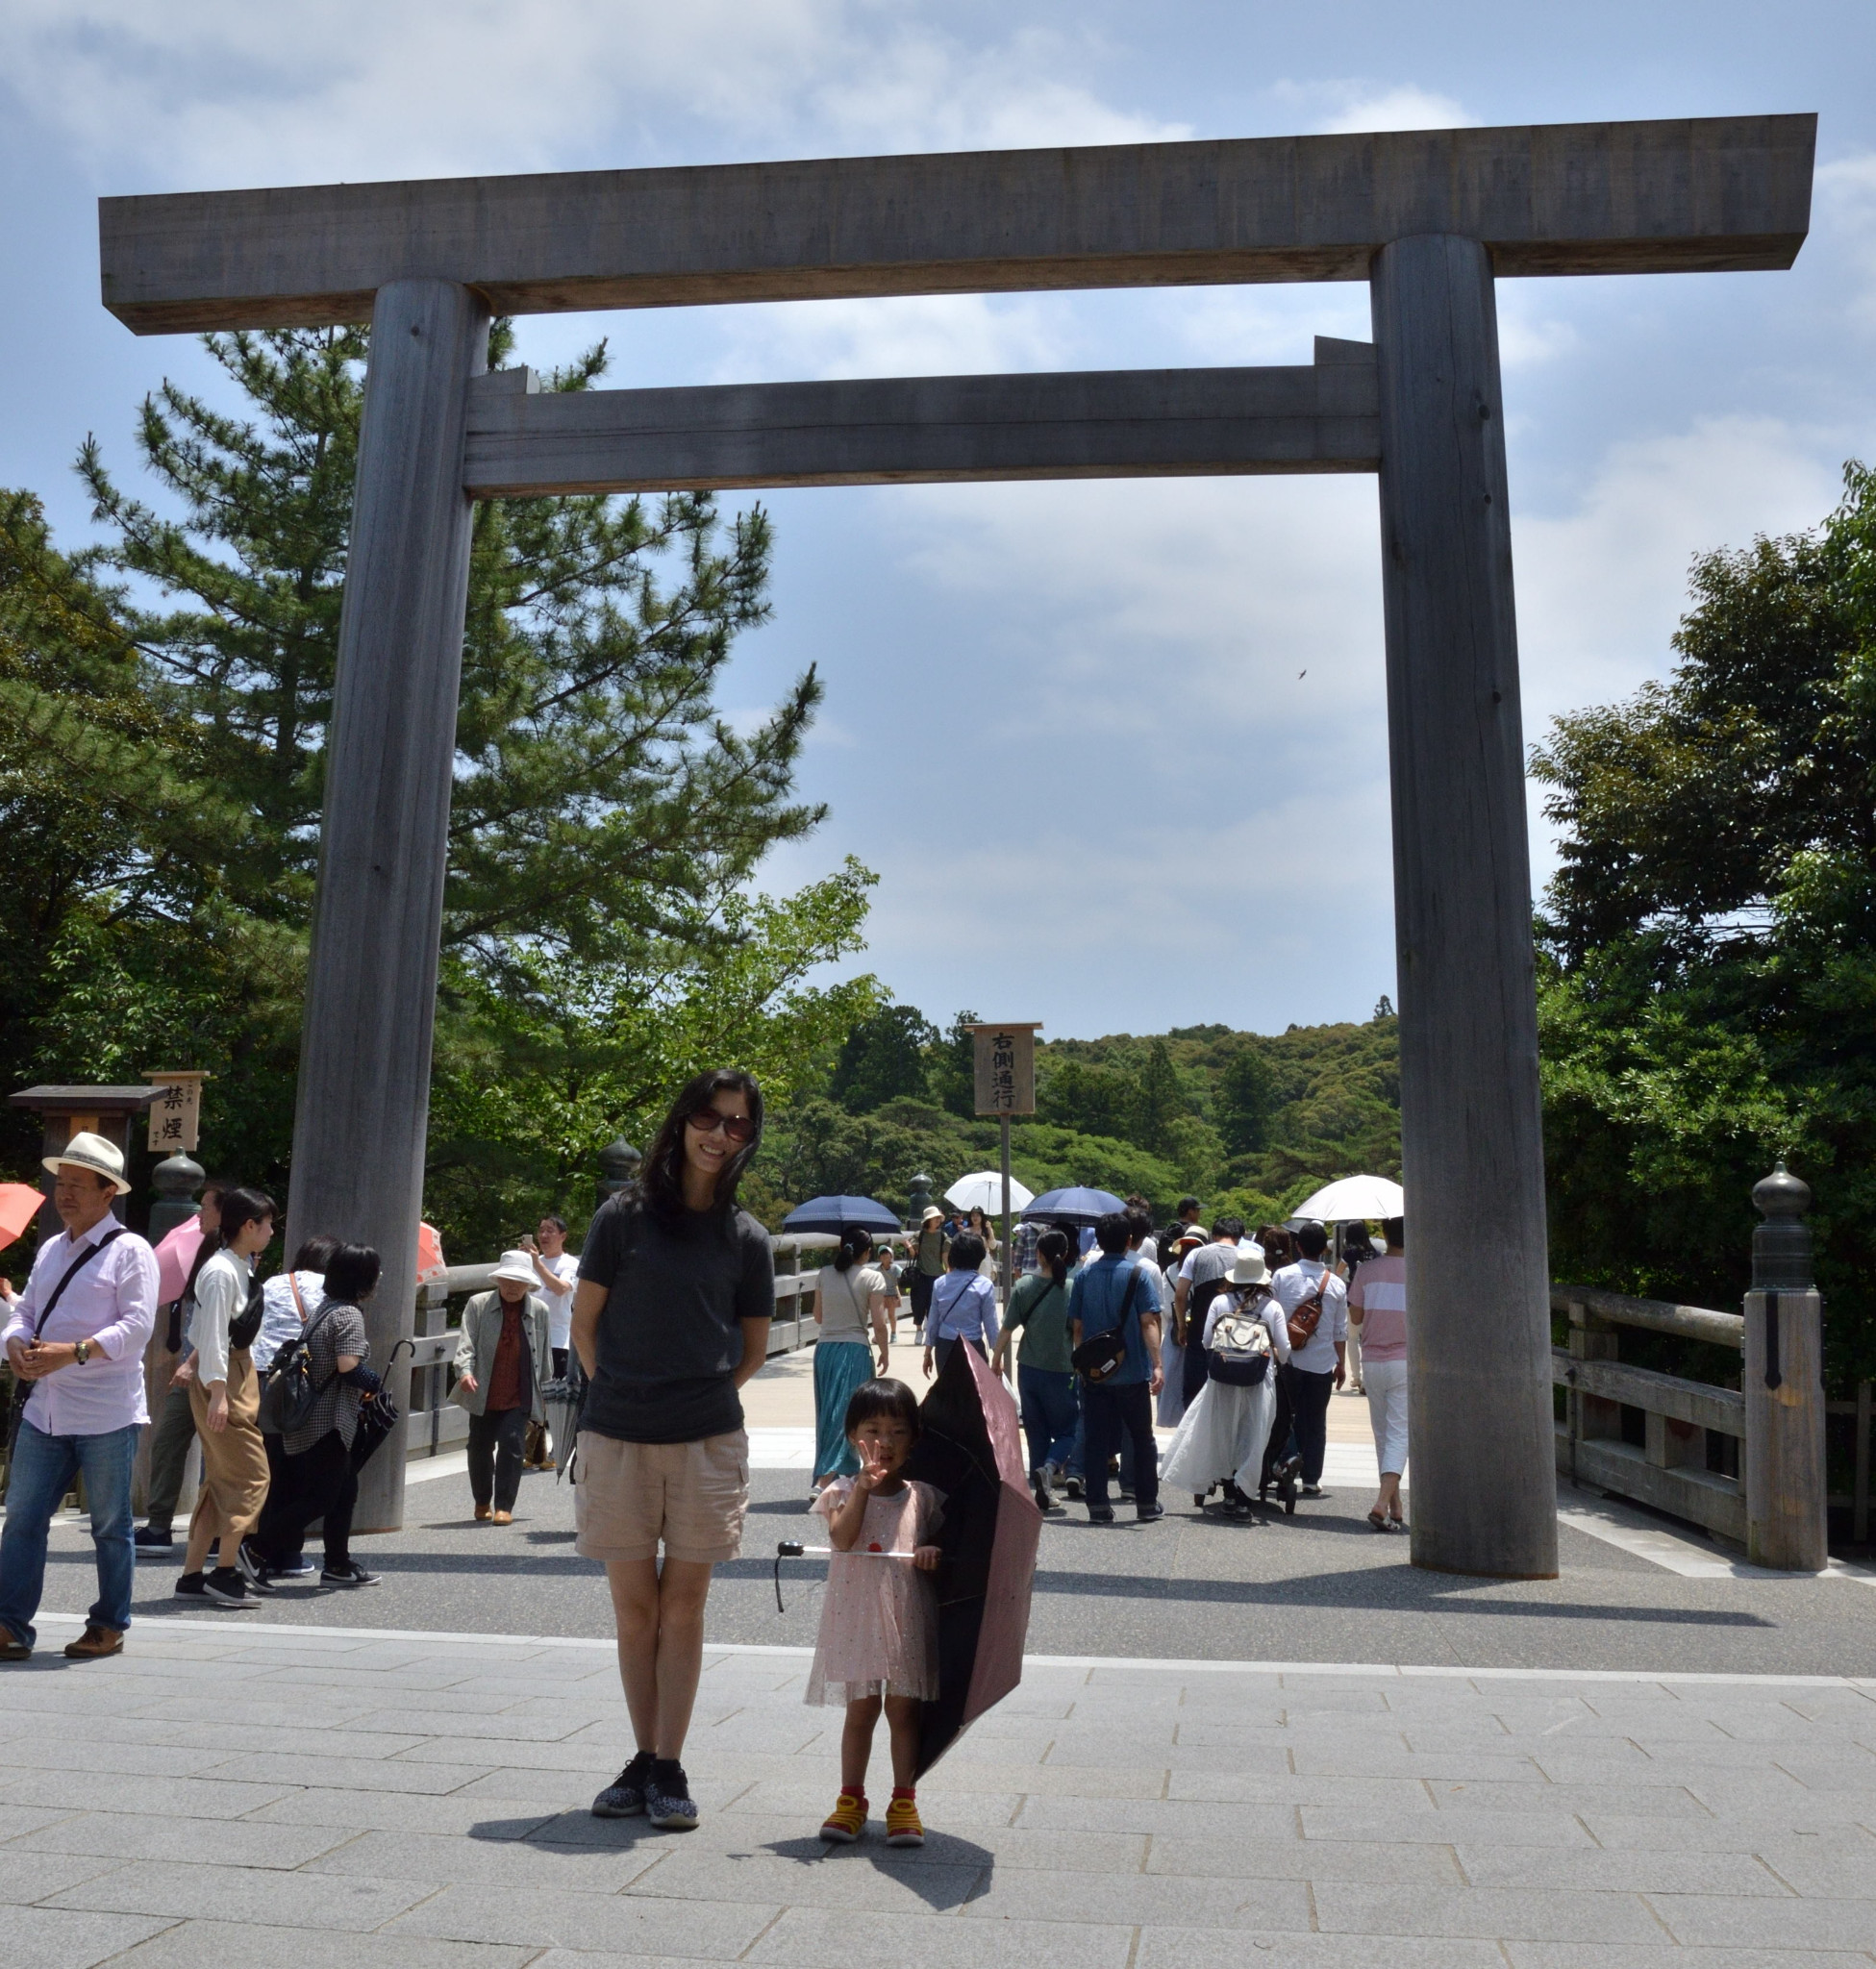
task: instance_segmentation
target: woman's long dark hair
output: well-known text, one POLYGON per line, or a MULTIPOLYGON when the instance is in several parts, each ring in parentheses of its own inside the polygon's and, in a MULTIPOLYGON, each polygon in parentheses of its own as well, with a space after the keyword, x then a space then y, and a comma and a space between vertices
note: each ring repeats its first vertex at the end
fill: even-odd
POLYGON ((1061 1230, 1052 1230, 1042 1234, 1038 1240, 1036 1249, 1038 1257, 1048 1270, 1056 1286, 1066 1284, 1068 1239, 1061 1230))
POLYGON ((696 1075, 681 1089, 643 1160, 638 1194, 651 1213, 668 1225, 680 1221, 684 1209, 685 1126, 690 1116, 711 1109, 717 1094, 730 1090, 744 1094, 755 1132, 726 1161, 717 1178, 713 1202, 717 1209, 734 1202, 739 1181, 762 1142, 764 1109, 761 1089, 753 1077, 738 1069, 717 1069, 696 1075))
POLYGON ((838 1272, 846 1273, 856 1261, 867 1256, 873 1248, 874 1241, 871 1233, 862 1227, 852 1225, 843 1232, 833 1262, 838 1272))

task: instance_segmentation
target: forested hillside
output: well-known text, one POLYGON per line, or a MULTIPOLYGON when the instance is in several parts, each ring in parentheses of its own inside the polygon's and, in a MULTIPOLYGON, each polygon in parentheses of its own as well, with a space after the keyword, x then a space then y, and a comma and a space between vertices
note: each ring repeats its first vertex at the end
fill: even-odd
MULTIPOLYGON (((1397 1022, 1385 1001, 1368 1024, 1291 1028, 1281 1035, 1258 1035, 1216 1025, 1038 1045, 1038 1116, 1013 1128, 1013 1170, 1033 1191, 1076 1183, 1146 1195, 1163 1213, 1188 1191, 1253 1217, 1280 1213, 1322 1182, 1360 1171, 1399 1175, 1397 1022)), ((998 1127, 971 1115, 967 1012, 942 1034, 912 1008, 889 1004, 853 1028, 831 1064, 824 1091, 797 1102, 777 1121, 760 1169, 757 1202, 773 1220, 792 1203, 819 1193, 865 1193, 902 1209, 914 1174, 928 1175, 940 1190, 963 1172, 996 1165, 998 1127)))

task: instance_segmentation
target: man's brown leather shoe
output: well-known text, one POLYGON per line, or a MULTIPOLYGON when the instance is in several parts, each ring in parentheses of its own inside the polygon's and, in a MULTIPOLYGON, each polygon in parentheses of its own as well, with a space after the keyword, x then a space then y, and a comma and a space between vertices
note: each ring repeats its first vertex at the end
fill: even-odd
POLYGON ((512 1523, 512 1512, 498 1509, 492 1512, 492 1523, 498 1526, 504 1526, 512 1523))
POLYGON ((0 1661, 18 1661, 30 1659, 33 1650, 29 1645, 20 1641, 5 1626, 0 1626, 0 1661))
POLYGON ((489 1507, 478 1504, 474 1508, 474 1517, 477 1522, 490 1522, 493 1514, 489 1507))
POLYGON ((65 1646, 63 1653, 67 1658, 78 1659, 104 1658, 123 1652, 124 1637, 121 1632, 96 1625, 88 1625, 82 1635, 65 1646))

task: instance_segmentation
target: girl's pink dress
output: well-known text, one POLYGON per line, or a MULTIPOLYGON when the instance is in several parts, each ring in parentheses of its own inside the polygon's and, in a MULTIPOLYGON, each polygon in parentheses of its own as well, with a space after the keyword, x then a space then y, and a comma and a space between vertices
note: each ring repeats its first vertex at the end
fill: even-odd
MULTIPOLYGON (((937 1603, 932 1574, 920 1572, 908 1560, 871 1556, 868 1548, 910 1555, 918 1545, 932 1543, 942 1520, 941 1494, 928 1484, 908 1481, 896 1494, 871 1496, 855 1549, 831 1556, 818 1639, 805 1699, 809 1705, 842 1706, 857 1698, 884 1694, 932 1701, 938 1696, 937 1603)), ((830 1522, 852 1494, 852 1480, 840 1477, 824 1488, 811 1508, 830 1522)))

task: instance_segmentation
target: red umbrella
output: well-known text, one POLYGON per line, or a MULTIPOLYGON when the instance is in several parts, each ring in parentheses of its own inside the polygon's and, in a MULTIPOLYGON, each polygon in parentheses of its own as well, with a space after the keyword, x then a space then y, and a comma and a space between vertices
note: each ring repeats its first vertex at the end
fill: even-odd
POLYGON ((17 1240, 31 1224, 46 1200, 41 1191, 28 1184, 0 1183, 0 1249, 17 1240))
POLYGON ((1042 1517, 1029 1489, 1016 1406, 1006 1386, 969 1344, 957 1345, 920 1408, 922 1433, 907 1464, 907 1476, 930 1483, 944 1494, 943 1521, 937 1538, 944 1557, 938 1573, 939 1694, 923 1707, 918 1772, 929 1770, 967 1728, 1019 1683, 1042 1517))

